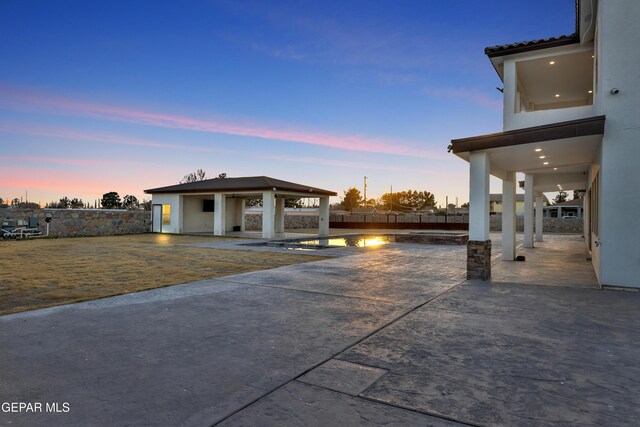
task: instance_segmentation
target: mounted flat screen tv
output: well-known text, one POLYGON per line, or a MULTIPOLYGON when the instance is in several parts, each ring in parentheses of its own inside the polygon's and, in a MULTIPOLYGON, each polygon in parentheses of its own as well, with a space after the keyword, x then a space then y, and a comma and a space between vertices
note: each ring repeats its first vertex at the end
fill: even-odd
POLYGON ((215 202, 214 200, 209 200, 205 199, 204 201, 203 199, 203 212, 214 212, 215 202))

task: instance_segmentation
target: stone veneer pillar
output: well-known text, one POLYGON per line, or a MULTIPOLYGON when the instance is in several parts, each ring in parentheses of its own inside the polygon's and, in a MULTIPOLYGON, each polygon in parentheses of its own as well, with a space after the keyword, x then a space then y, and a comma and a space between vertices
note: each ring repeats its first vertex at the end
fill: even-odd
POLYGON ((491 276, 491 240, 469 240, 467 246, 467 279, 473 279, 488 280, 491 276))

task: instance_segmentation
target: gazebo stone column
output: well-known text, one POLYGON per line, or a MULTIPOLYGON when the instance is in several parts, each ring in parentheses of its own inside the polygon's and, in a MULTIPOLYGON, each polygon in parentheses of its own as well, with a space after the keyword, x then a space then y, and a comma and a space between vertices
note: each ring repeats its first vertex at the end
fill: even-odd
POLYGON ((275 214, 274 203, 275 193, 272 191, 264 191, 263 194, 263 204, 262 227, 262 237, 266 239, 270 239, 274 238, 275 234, 275 214))
POLYGON ((539 242, 543 241, 543 193, 536 193, 535 200, 535 241, 539 242))
POLYGON ((214 235, 219 236, 224 236, 226 231, 226 196, 221 193, 214 193, 214 235))
POLYGON ((534 248, 534 242, 533 237, 534 235, 534 188, 533 190, 534 182, 534 177, 529 174, 525 174, 525 180, 524 211, 524 248, 534 248))
POLYGON ((275 233, 284 233, 285 228, 284 224, 285 218, 285 197, 276 197, 275 202, 275 233))
POLYGON ((509 261, 514 261, 516 254, 516 173, 509 171, 502 183, 502 202, 503 206, 502 219, 502 260, 509 261))
POLYGON ((489 220, 490 204, 489 187, 490 159, 487 152, 471 152, 469 160, 470 166, 470 191, 469 214, 469 240, 467 246, 467 279, 475 279, 488 280, 491 275, 491 242, 489 238, 489 220))
POLYGON ((329 236, 329 197, 319 197, 319 235, 324 236, 329 236))

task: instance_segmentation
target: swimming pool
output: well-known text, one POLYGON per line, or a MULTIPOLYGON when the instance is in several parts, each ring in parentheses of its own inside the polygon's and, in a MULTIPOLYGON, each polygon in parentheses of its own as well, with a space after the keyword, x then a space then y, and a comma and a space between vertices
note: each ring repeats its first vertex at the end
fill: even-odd
POLYGON ((308 239, 295 239, 276 241, 272 241, 256 243, 249 243, 244 245, 250 246, 277 247, 288 249, 309 250, 314 250, 345 247, 375 247, 396 241, 394 235, 346 235, 344 236, 333 236, 308 239))

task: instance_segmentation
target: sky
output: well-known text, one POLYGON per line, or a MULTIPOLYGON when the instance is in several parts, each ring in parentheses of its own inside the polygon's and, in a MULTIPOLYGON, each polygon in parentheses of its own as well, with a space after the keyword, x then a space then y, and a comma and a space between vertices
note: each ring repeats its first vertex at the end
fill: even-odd
MULTIPOLYGON (((109 190, 148 199, 143 190, 178 183, 184 175, 202 168, 212 177, 224 172, 230 177, 263 175, 335 191, 340 195, 350 187, 362 188, 367 176, 367 198, 409 189, 434 192, 438 204, 468 202, 468 163, 446 152, 451 139, 502 131, 502 84, 484 53, 484 47, 573 33, 575 22, 574 0, 258 1, 227 0, 143 1, 70 1, 0 0, 0 197, 8 201, 16 197, 42 203, 73 196, 92 203, 109 190)), ((492 179, 492 192, 501 192, 500 180, 492 179)))

